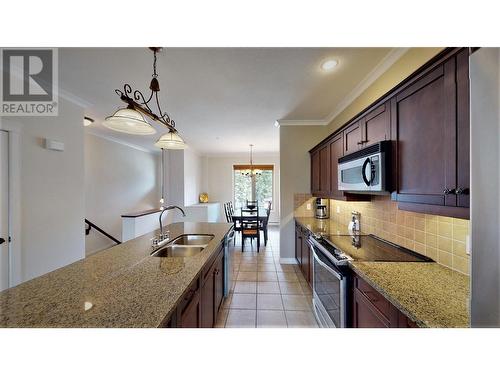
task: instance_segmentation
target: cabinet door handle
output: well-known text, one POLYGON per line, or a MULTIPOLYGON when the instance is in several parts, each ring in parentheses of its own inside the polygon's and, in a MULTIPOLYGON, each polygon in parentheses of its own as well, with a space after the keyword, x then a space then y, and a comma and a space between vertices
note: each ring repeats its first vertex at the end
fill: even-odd
POLYGON ((455 194, 460 195, 469 195, 469 188, 458 188, 455 193, 455 194))
POLYGON ((443 194, 446 195, 455 194, 455 192, 456 194, 455 189, 449 189, 447 188, 443 190, 443 194))
POLYGON ((364 142, 365 141, 361 141, 357 142, 358 145, 362 145, 364 142))

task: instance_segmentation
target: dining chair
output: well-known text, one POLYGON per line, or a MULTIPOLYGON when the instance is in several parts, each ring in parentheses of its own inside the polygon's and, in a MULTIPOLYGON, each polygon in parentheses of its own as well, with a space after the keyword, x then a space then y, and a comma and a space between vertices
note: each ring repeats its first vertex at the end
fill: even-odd
POLYGON ((272 202, 269 201, 267 206, 266 213, 266 217, 263 221, 262 225, 262 229, 264 236, 264 242, 265 246, 267 246, 268 236, 268 229, 269 219, 271 211, 272 206, 272 202))
POLYGON ((261 224, 259 221, 258 210, 251 210, 241 208, 241 231, 242 253, 244 250, 245 238, 250 238, 252 243, 254 238, 258 239, 257 240, 257 253, 260 249, 260 236, 261 224))
POLYGON ((233 223, 233 229, 235 233, 234 240, 234 244, 236 244, 236 233, 241 232, 241 223, 233 219, 234 211, 232 204, 233 203, 229 201, 224 203, 224 210, 226 218, 227 223, 233 223))
POLYGON ((247 198, 246 202, 246 206, 248 209, 255 210, 257 207, 258 209, 258 201, 256 200, 248 200, 247 198))

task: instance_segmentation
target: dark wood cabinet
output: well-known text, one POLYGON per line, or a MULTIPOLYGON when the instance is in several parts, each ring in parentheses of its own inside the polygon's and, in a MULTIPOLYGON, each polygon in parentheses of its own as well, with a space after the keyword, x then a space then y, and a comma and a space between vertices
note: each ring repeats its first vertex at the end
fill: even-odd
POLYGON ((360 120, 346 127, 343 132, 344 144, 344 155, 358 150, 363 147, 363 133, 360 120))
POLYGON ((338 159, 344 155, 344 151, 343 147, 344 141, 342 134, 337 134, 328 144, 329 148, 330 158, 330 189, 329 196, 333 198, 343 198, 343 192, 338 189, 338 159))
POLYGON ((320 192, 320 155, 319 150, 314 150, 316 151, 311 152, 310 159, 311 157, 311 194, 317 196, 320 192))
POLYGON ((198 287, 198 279, 195 283, 189 290, 184 297, 179 307, 179 317, 178 321, 177 326, 181 328, 197 328, 201 327, 202 308, 200 299, 200 295, 198 287))
POLYGON ((214 271, 214 284, 215 289, 214 298, 214 314, 215 320, 222 305, 224 297, 224 262, 223 251, 221 251, 218 257, 215 262, 214 271))
POLYGON ((305 279, 309 282, 310 280, 310 266, 311 260, 310 249, 308 245, 307 238, 303 231, 302 240, 302 249, 301 266, 301 270, 305 279))
POLYGON ((312 255, 307 241, 308 233, 307 229, 303 228, 300 224, 296 223, 295 228, 295 256, 298 264, 304 277, 310 285, 312 282, 312 255))
POLYGON ((353 328, 417 328, 416 324, 393 305, 384 297, 363 279, 356 274, 353 276, 352 299, 352 314, 351 319, 353 328))
POLYGON ((300 266, 302 259, 302 232, 301 228, 297 223, 295 226, 295 257, 299 266, 300 266))
POLYGON ((209 328, 213 327, 216 318, 215 311, 215 286, 213 274, 209 274, 203 284, 201 292, 202 317, 201 322, 201 328, 209 328))
POLYGON ((203 269, 198 277, 193 282, 187 290, 171 316, 165 318, 165 321, 159 326, 169 328, 211 328, 215 325, 218 313, 222 305, 224 298, 224 249, 222 243, 211 259, 203 269))
POLYGON ((380 105, 368 112, 359 120, 347 126, 343 132, 344 154, 347 154, 356 151, 380 141, 391 139, 391 128, 390 105, 388 102, 380 105))
POLYGON ((378 142, 391 139, 391 132, 390 103, 388 102, 377 107, 364 116, 361 121, 361 126, 363 135, 362 146, 363 148, 378 142))
POLYGON ((426 205, 428 212, 463 217, 468 216, 468 212, 457 208, 469 207, 469 134, 468 51, 464 49, 461 53, 448 59, 420 77, 394 97, 391 102, 392 124, 397 139, 396 162, 397 186, 392 198, 404 204, 400 208, 411 209, 411 204, 421 204, 426 205), (448 210, 435 208, 431 206, 440 206, 449 208, 448 210))
POLYGON ((223 278, 224 266, 224 253, 222 247, 221 247, 215 260, 208 267, 207 265, 202 273, 201 304, 201 327, 206 328, 211 328, 215 325, 218 313, 222 304, 224 296, 224 282, 223 278))
POLYGON ((338 191, 337 174, 337 161, 339 157, 384 140, 391 140, 391 165, 388 173, 392 199, 398 201, 399 209, 462 218, 469 218, 470 161, 469 138, 470 127, 469 98, 469 48, 447 48, 401 83, 311 150, 311 194, 316 197, 350 200, 370 200, 369 195, 362 196, 338 191))
POLYGON ((331 183, 330 174, 330 149, 328 144, 319 149, 320 169, 320 176, 319 181, 320 179, 319 191, 321 195, 325 196, 329 194, 330 190, 330 181, 331 183))
POLYGON ((329 194, 330 188, 330 151, 328 145, 324 145, 311 153, 311 191, 313 195, 318 196, 325 196, 329 194))

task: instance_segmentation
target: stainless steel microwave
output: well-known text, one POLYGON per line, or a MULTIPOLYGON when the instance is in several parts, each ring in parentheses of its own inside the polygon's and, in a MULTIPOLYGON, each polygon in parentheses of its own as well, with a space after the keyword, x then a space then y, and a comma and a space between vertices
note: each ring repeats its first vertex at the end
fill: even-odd
POLYGON ((344 156, 338 159, 338 189, 343 191, 352 192, 379 193, 377 194, 388 192, 387 178, 388 174, 390 159, 390 141, 382 141, 367 147, 363 149, 344 156))

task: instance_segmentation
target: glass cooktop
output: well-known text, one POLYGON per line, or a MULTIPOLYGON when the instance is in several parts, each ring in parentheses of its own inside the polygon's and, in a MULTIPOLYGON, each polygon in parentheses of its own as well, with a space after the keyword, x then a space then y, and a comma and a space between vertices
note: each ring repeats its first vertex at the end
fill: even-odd
POLYGON ((347 255, 355 261, 369 261, 392 262, 433 262, 433 260, 425 256, 405 248, 379 238, 373 235, 330 235, 322 237, 326 242, 347 255))

